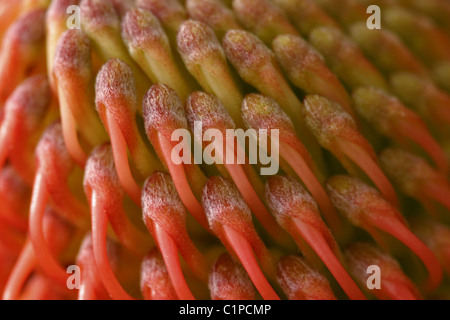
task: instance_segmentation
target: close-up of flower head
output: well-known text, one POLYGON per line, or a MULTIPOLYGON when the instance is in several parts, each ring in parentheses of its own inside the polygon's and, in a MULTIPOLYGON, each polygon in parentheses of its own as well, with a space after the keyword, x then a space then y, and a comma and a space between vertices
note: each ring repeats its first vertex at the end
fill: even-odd
POLYGON ((286 304, 286 300, 450 300, 450 0, 0 0, 0 300, 172 300, 185 300, 180 304, 152 304, 152 313, 166 312, 169 318, 192 316, 211 318, 297 314, 301 304, 286 304), (221 305, 216 300, 231 300, 221 305))

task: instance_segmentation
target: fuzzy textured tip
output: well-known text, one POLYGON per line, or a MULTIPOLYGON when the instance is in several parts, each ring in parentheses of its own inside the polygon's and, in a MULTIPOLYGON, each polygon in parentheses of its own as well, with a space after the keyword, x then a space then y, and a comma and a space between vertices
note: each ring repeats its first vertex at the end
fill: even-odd
POLYGON ((306 259, 295 256, 287 256, 280 259, 277 269, 277 281, 280 285, 287 296, 289 300, 337 300, 330 286, 328 279, 313 267, 306 259))
POLYGON ((62 127, 60 122, 55 122, 48 127, 43 134, 36 148, 36 157, 41 170, 49 177, 55 177, 57 181, 55 184, 55 188, 57 187, 58 183, 67 178, 72 170, 75 164, 68 152, 64 142, 62 131, 62 127))
POLYGON ((422 261, 428 272, 429 276, 426 285, 427 290, 433 290, 438 287, 442 280, 442 269, 436 257, 431 250, 412 233, 404 223, 400 213, 385 200, 380 195, 376 190, 355 178, 341 175, 330 178, 327 183, 327 190, 334 205, 342 214, 348 218, 351 223, 364 229, 382 246, 387 246, 382 234, 378 231, 383 231, 393 236, 403 243, 417 255, 422 261))
POLYGON ((62 34, 59 40, 55 51, 54 66, 53 70, 58 80, 58 84, 64 87, 68 85, 68 81, 78 81, 83 84, 87 83, 92 75, 91 48, 89 39, 83 31, 75 29, 68 30, 62 34))
POLYGON ((252 282, 242 265, 236 261, 228 254, 224 253, 216 260, 210 272, 208 286, 209 287, 212 300, 254 300, 256 297, 256 292, 252 282))
POLYGON ((84 31, 91 35, 102 31, 108 28, 112 28, 116 30, 120 29, 120 20, 119 16, 114 8, 113 4, 109 1, 97 0, 82 0, 80 4, 80 11, 82 26, 84 31))
POLYGON ((368 290, 380 299, 405 300, 414 300, 421 299, 420 291, 416 287, 414 283, 404 274, 398 262, 390 256, 369 243, 355 243, 345 251, 345 257, 351 272, 362 288, 367 287, 368 267, 374 265, 379 267, 381 271, 381 278, 380 289, 372 290, 368 290))
MULTIPOLYGON (((292 227, 292 223, 291 219, 296 218, 310 222, 321 220, 319 210, 316 203, 313 198, 298 181, 291 177, 285 176, 273 176, 267 181, 265 192, 268 204, 278 223, 285 229, 290 231, 290 233, 295 233, 292 227)), ((324 224, 321 226, 326 228, 324 224)))
POLYGON ((326 186, 329 195, 334 206, 354 224, 361 227, 365 222, 364 216, 372 212, 379 211, 385 211, 395 217, 392 206, 387 201, 382 198, 377 190, 364 183, 359 179, 343 175, 338 175, 329 179, 326 186))
MULTIPOLYGON (((194 92, 189 97, 186 103, 186 112, 188 121, 191 129, 194 129, 195 121, 202 121, 202 137, 207 129, 216 129, 221 131, 225 135, 226 129, 234 129, 235 125, 232 119, 223 105, 215 96, 202 92, 194 92)), ((203 141, 201 137, 195 137, 199 142, 203 141)))
POLYGON ((229 181, 221 177, 210 177, 204 188, 202 200, 211 229, 218 235, 223 234, 222 227, 227 226, 244 233, 253 233, 252 215, 250 210, 245 202, 242 198, 237 188, 229 181))
POLYGON ((270 45, 273 39, 280 34, 299 34, 279 9, 269 1, 265 0, 235 0, 233 3, 233 9, 240 23, 247 29, 254 33, 263 41, 268 45, 270 45))
POLYGON ((340 138, 347 139, 361 145, 364 140, 363 146, 370 150, 370 146, 358 132, 357 126, 355 120, 337 103, 319 95, 308 95, 304 101, 305 108, 304 111, 306 124, 322 146, 329 150, 335 150, 336 146, 334 143, 335 139, 340 138))
POLYGON ((310 45, 300 37, 292 35, 280 35, 275 38, 272 44, 273 49, 278 61, 293 84, 309 94, 319 94, 337 102, 349 113, 353 115, 353 111, 350 105, 350 99, 345 89, 336 76, 328 69, 322 56, 310 45))
POLYGON ((355 90, 352 95, 353 103, 355 109, 357 113, 371 124, 380 133, 398 142, 403 144, 409 140, 415 143, 428 153, 428 155, 432 158, 436 165, 443 173, 447 173, 449 169, 449 164, 442 148, 431 135, 422 119, 415 113, 411 110, 407 108, 395 97, 381 90, 371 87, 366 88, 362 87, 355 90))
POLYGON ((217 56, 222 59, 226 59, 223 50, 212 29, 206 24, 202 22, 193 20, 188 20, 181 25, 178 31, 177 38, 178 49, 188 69, 192 68, 197 65, 201 64, 211 56, 217 56))
POLYGON ((86 164, 84 179, 83 183, 86 195, 90 198, 92 191, 96 190, 97 196, 107 197, 109 200, 114 194, 114 198, 122 198, 125 194, 117 174, 112 151, 111 145, 108 143, 97 147, 92 152, 86 164))
POLYGON ((146 181, 143 187, 142 196, 143 219, 147 223, 149 219, 163 228, 175 239, 180 236, 180 231, 185 229, 186 210, 183 205, 170 176, 168 174, 160 172, 154 172, 146 181))
POLYGON ((436 87, 433 82, 420 76, 408 73, 397 73, 391 76, 390 81, 391 86, 394 93, 398 97, 406 104, 411 107, 417 112, 429 123, 431 128, 435 124, 440 125, 443 132, 446 132, 446 128, 450 121, 450 95, 436 87))
POLYGON ((46 115, 52 101, 52 97, 49 84, 47 78, 42 75, 36 75, 22 82, 13 92, 9 97, 5 105, 5 113, 20 119, 21 130, 25 130, 29 135, 41 125, 46 115))
POLYGON ((385 90, 387 90, 388 86, 382 74, 368 61, 360 50, 358 46, 341 31, 337 29, 326 27, 320 27, 313 30, 309 36, 309 41, 325 58, 330 68, 343 82, 347 87, 352 89, 363 86, 371 86, 385 90))
POLYGON ((276 102, 276 101, 269 97, 259 94, 249 94, 243 99, 241 110, 243 119, 246 127, 255 129, 256 130, 265 129, 267 130, 276 129, 280 130, 280 138, 284 141, 293 141, 298 139, 293 124, 291 120, 276 102))
POLYGON ((154 46, 161 47, 165 50, 170 50, 170 46, 169 41, 158 19, 149 11, 142 9, 132 9, 126 13, 122 23, 122 35, 125 41, 132 50, 144 49, 150 49, 154 46))
POLYGON ((273 2, 281 8, 287 15, 291 21, 303 35, 308 36, 311 31, 317 27, 322 26, 335 28, 339 28, 339 24, 335 21, 313 0, 273 0, 273 2))
POLYGON ((173 287, 166 267, 163 258, 158 250, 154 247, 144 259, 141 266, 141 274, 140 287, 145 300, 177 300, 178 298, 173 287))
POLYGON ((258 75, 260 69, 273 61, 274 57, 271 52, 258 37, 246 31, 240 30, 229 30, 226 34, 223 40, 223 47, 227 57, 236 68, 243 79, 251 83, 249 80, 258 75))
POLYGON ((214 31, 219 39, 223 38, 227 30, 234 29, 239 29, 240 26, 235 17, 232 11, 220 0, 186 0, 186 9, 191 19, 203 22, 209 25, 214 31))
POLYGON ((182 101, 180 99, 174 90, 168 86, 163 84, 155 84, 148 91, 144 98, 143 105, 143 111, 146 133, 152 141, 152 145, 157 145, 155 133, 159 132, 161 133, 170 140, 173 131, 180 128, 187 129, 188 125, 182 101))
POLYGON ((368 29, 365 22, 359 22, 350 26, 350 35, 361 47, 366 55, 385 73, 390 74, 395 72, 404 71, 410 72, 422 76, 427 76, 428 72, 422 62, 416 58, 397 35, 389 30, 383 29, 372 32, 373 30, 368 29), (381 48, 383 52, 379 52, 381 48))
POLYGON ((187 19, 187 15, 184 7, 179 1, 175 0, 136 0, 136 6, 147 10, 152 12, 164 26, 167 29, 172 33, 175 34, 180 24, 187 19))
POLYGON ((441 178, 440 177, 439 173, 434 169, 422 158, 401 149, 393 148, 389 148, 382 151, 379 156, 380 164, 386 173, 399 189, 406 195, 420 199, 423 197, 422 191, 427 181, 434 181, 441 178))

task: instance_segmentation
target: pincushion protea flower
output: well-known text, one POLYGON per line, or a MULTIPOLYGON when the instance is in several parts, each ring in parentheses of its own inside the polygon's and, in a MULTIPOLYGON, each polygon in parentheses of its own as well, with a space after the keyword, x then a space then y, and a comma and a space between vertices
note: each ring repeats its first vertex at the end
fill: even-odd
POLYGON ((290 299, 294 300, 377 299, 421 299, 450 296, 450 193, 448 145, 450 116, 450 7, 444 0, 383 2, 383 30, 366 29, 366 0, 266 0, 17 0, 0 2, 0 293, 3 299, 144 299, 148 300, 203 299, 290 299), (259 156, 255 165, 248 160, 257 150, 226 135, 228 130, 249 130, 247 138, 279 161, 280 172, 272 176, 259 175, 266 164, 259 156), (194 156, 212 148, 212 142, 202 140, 210 130, 220 133, 213 156, 222 162, 207 166, 194 156), (66 9, 72 5, 80 6, 80 29, 68 29, 66 9), (187 141, 174 140, 176 129, 195 133, 197 121, 203 128, 187 141), (378 267, 379 287, 368 286, 370 271, 378 267), (182 145, 181 158, 193 161, 180 163, 173 158, 182 145), (76 287, 70 285, 68 270, 75 270, 76 287), (243 155, 246 163, 226 161, 243 155))

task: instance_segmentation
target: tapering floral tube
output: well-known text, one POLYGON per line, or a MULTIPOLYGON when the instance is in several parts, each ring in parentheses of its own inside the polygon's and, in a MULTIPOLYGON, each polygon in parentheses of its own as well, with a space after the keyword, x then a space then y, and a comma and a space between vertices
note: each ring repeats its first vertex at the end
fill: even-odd
POLYGON ((227 57, 234 66, 242 78, 262 93, 275 99, 280 106, 293 121, 297 134, 301 137, 304 144, 311 153, 318 166, 322 167, 323 160, 320 148, 311 133, 306 126, 302 113, 304 107, 290 87, 282 74, 273 54, 256 36, 248 32, 239 30, 229 30, 223 40, 223 46, 227 57))
POLYGON ((81 24, 82 28, 92 41, 93 47, 105 62, 114 58, 124 61, 131 69, 136 80, 137 92, 140 101, 150 84, 150 82, 144 73, 130 56, 126 47, 122 40, 120 26, 120 17, 114 8, 112 2, 101 0, 81 0, 80 6, 81 24))
POLYGON ((182 103, 174 90, 163 84, 156 84, 151 87, 144 99, 143 106, 145 129, 148 137, 155 149, 159 157, 172 176, 172 179, 183 203, 192 215, 207 231, 209 228, 203 208, 200 202, 201 194, 203 187, 206 182, 206 178, 198 165, 194 163, 190 145, 184 139, 187 137, 177 137, 184 140, 179 143, 172 138, 176 129, 187 130, 188 126, 184 108, 182 103), (180 161, 180 154, 173 153, 180 143, 182 144, 183 155, 183 159, 188 159, 189 163, 180 161))
POLYGON ((289 35, 280 35, 275 38, 272 44, 272 47, 276 56, 277 60, 292 83, 297 87, 309 94, 316 94, 321 95, 337 102, 350 114, 356 119, 354 112, 351 106, 350 98, 346 90, 335 75, 328 68, 322 56, 309 44, 299 36, 289 35))
POLYGON ((337 300, 332 290, 327 278, 316 269, 304 258, 292 255, 288 256, 282 257, 278 263, 277 272, 277 281, 280 285, 287 296, 289 300, 337 300))
POLYGON ((275 300, 279 300, 278 296, 266 278, 260 267, 259 262, 270 279, 275 276, 274 264, 270 253, 256 232, 253 226, 251 212, 239 193, 238 189, 230 182, 223 178, 219 177, 211 177, 205 186, 202 199, 210 226, 213 231, 231 254, 239 259, 252 281, 258 291, 264 299, 275 300))
POLYGON ((135 117, 138 106, 138 101, 137 92, 134 75, 131 68, 124 62, 118 59, 112 59, 102 67, 97 75, 95 93, 96 108, 104 125, 110 136, 118 175, 121 182, 127 193, 137 205, 140 205, 140 188, 132 174, 131 166, 128 160, 127 150, 129 150, 135 166, 142 179, 154 171, 162 169, 161 164, 157 158, 146 146, 138 130, 135 117))
POLYGON ((398 205, 398 200, 394 189, 378 165, 378 161, 374 151, 366 139, 358 132, 356 124, 349 114, 345 112, 341 106, 323 97, 314 95, 310 95, 305 98, 305 110, 306 122, 309 127, 321 145, 333 154, 350 174, 354 175, 358 175, 358 167, 371 179, 386 199, 396 206, 398 205))
POLYGON ((64 140, 67 147, 72 157, 80 167, 84 167, 87 157, 86 153, 78 136, 78 130, 82 135, 83 139, 90 149, 106 141, 107 137, 106 133, 95 110, 94 99, 94 93, 91 86, 94 76, 92 68, 91 55, 91 48, 89 39, 85 33, 80 30, 73 29, 67 31, 62 34, 54 51, 53 78, 55 89, 58 95, 64 140))
POLYGON ((368 17, 367 12, 367 7, 362 4, 359 0, 342 0, 338 2, 331 0, 315 0, 326 12, 337 20, 342 26, 347 27, 352 23, 359 21, 366 21, 368 17))
POLYGON ((224 253, 216 260, 210 272, 208 285, 212 300, 256 300, 256 291, 250 278, 240 263, 234 260, 234 258, 227 253, 224 253))
POLYGON ((188 20, 180 26, 177 36, 178 49, 187 68, 206 92, 216 95, 225 106, 238 127, 243 126, 239 108, 243 98, 242 90, 240 85, 232 75, 225 56, 223 49, 211 28, 206 24, 198 21, 188 20))
POLYGON ((136 0, 136 7, 142 8, 151 12, 155 15, 162 24, 167 33, 172 44, 176 43, 175 39, 180 26, 187 18, 187 14, 185 9, 183 5, 177 0, 136 0))
POLYGON ((117 279, 110 261, 107 250, 107 233, 108 223, 110 223, 121 243, 131 252, 138 256, 142 256, 148 251, 151 241, 147 234, 140 230, 130 221, 125 212, 122 204, 125 193, 118 176, 114 162, 112 147, 108 144, 104 144, 94 149, 86 164, 83 184, 86 196, 90 204, 91 209, 93 248, 96 264, 98 268, 101 279, 105 287, 113 299, 133 299, 123 288, 117 279))
POLYGON ((427 77, 429 74, 424 64, 416 57, 395 33, 387 29, 380 29, 375 32, 367 28, 366 22, 359 22, 350 26, 349 31, 352 38, 361 48, 377 67, 386 74, 390 74, 401 71, 413 73, 419 76, 427 77))
POLYGON ((309 36, 309 41, 324 57, 329 67, 342 81, 348 89, 354 89, 363 86, 371 86, 385 90, 388 90, 388 85, 382 74, 375 67, 364 55, 356 44, 342 32, 337 29, 326 27, 318 27, 311 32, 309 36))
POLYGON ((439 88, 429 80, 414 74, 406 73, 396 73, 390 77, 391 88, 395 95, 404 103, 415 110, 427 123, 431 131, 436 132, 439 136, 450 137, 450 131, 448 127, 450 123, 450 95, 439 88))
POLYGON ((391 235, 403 243, 421 259, 428 272, 428 278, 426 284, 426 290, 433 290, 437 288, 442 280, 442 269, 436 257, 430 249, 410 231, 401 219, 401 214, 384 199, 380 195, 375 189, 363 183, 359 179, 342 175, 331 177, 327 184, 327 189, 332 202, 339 211, 348 218, 351 223, 367 231, 382 247, 386 247, 386 243, 381 232, 391 235))
POLYGON ((67 11, 69 8, 72 9, 71 6, 75 6, 79 4, 80 0, 53 0, 50 4, 48 9, 46 13, 46 21, 45 25, 46 29, 46 55, 47 73, 49 76, 50 87, 51 86, 54 93, 57 93, 55 86, 53 75, 53 66, 55 55, 56 48, 60 37, 67 29, 68 22, 67 11))
POLYGON ((240 29, 241 27, 233 13, 221 0, 186 0, 186 9, 191 19, 193 19, 208 24, 210 28, 214 31, 218 39, 222 39, 226 32, 231 29, 240 29))
POLYGON ((170 46, 169 40, 157 18, 149 11, 142 9, 134 9, 126 13, 122 23, 122 36, 132 57, 150 79, 154 83, 160 83, 165 84, 174 89, 183 101, 186 99, 193 86, 188 81, 180 71, 174 60, 170 46))
POLYGON ((283 244, 288 243, 284 231, 280 228, 256 191, 263 189, 263 184, 251 166, 249 160, 238 136, 234 134, 235 124, 223 106, 217 98, 202 92, 193 92, 186 103, 186 110, 187 116, 191 130, 198 133, 194 137, 195 143, 202 146, 204 150, 211 147, 205 140, 213 140, 214 137, 215 162, 219 170, 224 166, 223 174, 231 177, 248 206, 272 238, 283 244), (220 135, 207 136, 212 132, 218 132, 220 135), (201 123, 201 132, 198 132, 197 123, 201 123))
POLYGON ((411 142, 421 147, 429 156, 442 173, 447 174, 449 169, 449 163, 442 148, 432 136, 421 118, 411 110, 405 107, 396 97, 392 96, 381 90, 371 87, 362 87, 354 91, 352 95, 353 105, 357 113, 372 125, 381 134, 401 144, 406 145, 411 142))
POLYGON ((415 199, 422 203, 429 213, 435 217, 439 217, 438 209, 435 204, 439 204, 450 210, 450 184, 447 178, 433 168, 422 158, 401 149, 393 148, 389 148, 382 151, 380 155, 380 163, 383 169, 396 186, 406 195, 415 199))
POLYGON ((180 263, 178 256, 178 251, 182 255, 184 259, 196 276, 206 282, 208 275, 209 266, 205 258, 195 246, 189 236, 187 232, 185 220, 186 218, 186 211, 177 193, 169 174, 157 172, 148 177, 143 189, 142 198, 143 218, 147 227, 152 234, 161 252, 174 289, 179 299, 194 299, 194 298, 184 278, 180 263))
POLYGON ((6 102, 4 109, 3 121, 0 128, 0 168, 2 168, 8 158, 18 174, 29 184, 32 184, 35 170, 34 155, 34 149, 36 146, 36 141, 48 123, 46 119, 49 112, 51 101, 51 93, 48 81, 44 75, 37 75, 27 79, 23 82, 15 89, 6 102))
POLYGON ((330 16, 317 4, 315 0, 271 0, 281 8, 300 33, 307 37, 312 30, 318 27, 326 27, 339 28, 338 23, 330 16))
POLYGON ((167 269, 163 257, 157 248, 153 248, 146 256, 142 262, 141 271, 141 281, 140 283, 141 291, 145 300, 177 300, 178 297, 174 289, 167 269))
POLYGON ((266 45, 270 46, 273 40, 277 35, 284 34, 292 34, 296 35, 298 34, 297 30, 293 27, 289 21, 279 8, 267 0, 234 0, 232 4, 234 12, 240 23, 247 29, 259 37, 266 45))
POLYGON ((350 299, 365 299, 364 295, 350 277, 340 261, 341 255, 339 248, 332 234, 321 218, 317 205, 314 200, 306 191, 299 182, 290 177, 282 176, 272 176, 268 181, 266 185, 266 195, 269 205, 279 224, 293 237, 303 254, 312 262, 321 267, 321 260, 332 274, 350 299))
MULTIPOLYGON (((390 256, 371 244, 367 243, 354 243, 345 252, 345 257, 351 272, 362 288, 368 288, 370 273, 368 271, 370 266, 378 266, 381 277, 378 287, 366 291, 373 294, 380 300, 422 300, 420 292, 415 285, 403 272, 398 262, 390 256)), ((373 286, 377 283, 371 283, 373 286)))
MULTIPOLYGON (((271 140, 270 143, 278 149, 282 160, 280 164, 284 171, 289 172, 293 171, 292 175, 297 175, 314 198, 333 231, 339 234, 342 226, 338 216, 321 184, 323 180, 323 176, 318 170, 310 155, 296 135, 291 121, 276 103, 273 99, 259 94, 250 94, 245 97, 242 106, 242 114, 247 127, 257 130, 266 130, 271 140), (271 137, 273 130, 278 130, 279 145, 274 145, 271 137)), ((267 148, 262 138, 258 134, 260 148, 267 148)))

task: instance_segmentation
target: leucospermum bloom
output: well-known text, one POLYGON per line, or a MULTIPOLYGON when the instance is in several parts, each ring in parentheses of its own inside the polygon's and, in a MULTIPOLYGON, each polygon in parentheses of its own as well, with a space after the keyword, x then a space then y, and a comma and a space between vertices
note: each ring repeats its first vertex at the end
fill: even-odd
POLYGON ((383 1, 382 30, 369 30, 366 25, 368 0, 70 0, 0 1, 0 293, 3 299, 42 299, 249 300, 424 299, 450 296, 450 208, 449 153, 450 129, 450 6, 443 0, 427 1, 427 7, 416 1, 383 1), (66 13, 76 5, 81 15, 66 13))

